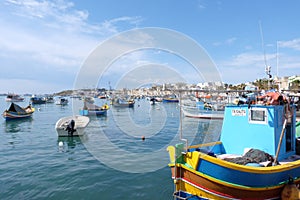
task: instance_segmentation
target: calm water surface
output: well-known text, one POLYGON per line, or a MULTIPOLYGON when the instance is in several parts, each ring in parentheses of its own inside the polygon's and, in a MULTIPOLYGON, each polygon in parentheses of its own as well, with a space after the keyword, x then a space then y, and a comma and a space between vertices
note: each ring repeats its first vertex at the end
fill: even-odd
MULTIPOLYGON (((173 199, 172 194, 174 190, 170 171, 167 166, 169 158, 165 147, 179 142, 180 124, 179 109, 177 104, 159 104, 151 107, 147 100, 138 100, 133 108, 126 108, 118 109, 112 107, 109 111, 107 117, 91 117, 90 123, 86 129, 86 135, 81 138, 58 138, 54 128, 56 121, 62 117, 77 114, 72 105, 72 100, 68 106, 61 106, 53 104, 35 105, 36 111, 31 119, 6 122, 2 117, 0 124, 0 199, 116 199, 173 199), (57 144, 61 141, 65 144, 61 147, 57 144), (145 141, 140 140, 142 136, 146 137, 145 141)), ((221 125, 221 121, 203 121, 194 119, 182 118, 182 125, 183 135, 188 138, 190 143, 208 142, 217 139, 221 125)), ((0 113, 9 107, 10 103, 6 102, 3 95, 0 99, 0 113)), ((25 102, 17 103, 22 106, 29 105, 28 97, 25 102)), ((96 99, 96 104, 102 105, 103 100, 96 99)), ((81 104, 81 100, 74 100, 73 104, 81 104)))

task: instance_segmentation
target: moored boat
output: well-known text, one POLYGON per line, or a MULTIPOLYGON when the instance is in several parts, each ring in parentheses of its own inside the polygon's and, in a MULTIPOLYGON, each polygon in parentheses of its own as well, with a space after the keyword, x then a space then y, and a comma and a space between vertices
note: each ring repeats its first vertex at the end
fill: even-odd
POLYGON ((28 105, 28 106, 24 108, 12 102, 9 108, 10 109, 5 110, 2 115, 5 119, 6 120, 22 119, 31 117, 35 110, 31 105, 28 105))
POLYGON ((94 104, 88 103, 89 102, 84 102, 84 104, 83 109, 80 109, 79 111, 80 115, 87 116, 106 116, 107 114, 107 110, 108 112, 109 106, 106 104, 105 104, 102 106, 101 107, 94 104))
MULTIPOLYGON (((170 158, 170 166, 175 187, 174 197, 177 199, 242 199, 283 199, 285 189, 292 184, 296 185, 300 183, 300 160, 299 143, 295 134, 295 127, 296 121, 295 106, 288 103, 284 100, 285 103, 278 101, 278 104, 268 105, 268 103, 261 105, 256 104, 242 105, 227 105, 225 109, 223 123, 220 140, 214 142, 189 146, 183 143, 168 147, 170 158)), ((299 197, 300 192, 297 188, 294 195, 299 197)))
POLYGON ((176 95, 172 95, 164 97, 162 99, 163 104, 164 103, 178 103, 179 101, 179 100, 176 95))
POLYGON ((134 107, 135 101, 131 99, 127 100, 128 99, 117 98, 115 99, 113 99, 112 102, 111 102, 114 107, 134 107))
POLYGON ((37 96, 33 95, 30 99, 30 102, 33 104, 45 104, 46 102, 46 98, 42 96, 37 96))
POLYGON ((222 120, 224 117, 224 110, 225 104, 223 103, 213 103, 215 104, 204 102, 197 99, 199 98, 190 98, 181 101, 181 108, 184 116, 193 118, 206 119, 213 119, 222 120))
POLYGON ((84 130, 89 123, 90 119, 89 118, 85 116, 75 115, 76 116, 72 116, 64 117, 58 120, 55 125, 55 128, 59 137, 64 136, 80 136, 84 135, 84 130))
POLYGON ((17 94, 7 94, 6 99, 4 99, 8 102, 21 102, 25 100, 25 98, 17 94))
POLYGON ((68 100, 67 98, 61 97, 59 98, 55 101, 56 106, 57 105, 67 105, 69 101, 68 100))

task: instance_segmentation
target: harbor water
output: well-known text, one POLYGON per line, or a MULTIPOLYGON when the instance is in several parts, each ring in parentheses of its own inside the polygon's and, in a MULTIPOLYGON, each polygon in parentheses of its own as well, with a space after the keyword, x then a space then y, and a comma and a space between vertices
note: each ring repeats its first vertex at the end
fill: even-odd
MULTIPOLYGON (((169 157, 166 147, 180 142, 181 134, 188 139, 189 144, 213 141, 218 139, 221 127, 223 121, 203 120, 180 117, 180 110, 177 103, 159 103, 153 106, 145 99, 136 100, 134 108, 115 108, 111 106, 106 117, 90 117, 90 123, 86 128, 84 137, 58 137, 55 128, 55 124, 60 118, 80 113, 73 105, 84 105, 80 99, 70 99, 69 105, 64 106, 53 104, 33 105, 35 111, 32 118, 12 121, 6 121, 2 118, 0 122, 0 200, 21 199, 73 199, 102 199, 173 199, 174 188, 170 170, 168 167, 169 157)), ((0 111, 2 112, 9 107, 10 103, 5 101, 4 95, 0 99, 0 111)), ((29 97, 24 102, 16 103, 26 107, 29 103, 29 97)), ((96 105, 102 105, 106 100, 96 99, 96 105)))

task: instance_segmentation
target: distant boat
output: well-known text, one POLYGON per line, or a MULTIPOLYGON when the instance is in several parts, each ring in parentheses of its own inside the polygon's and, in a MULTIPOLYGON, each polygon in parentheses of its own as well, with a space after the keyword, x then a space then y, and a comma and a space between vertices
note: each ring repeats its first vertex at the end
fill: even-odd
POLYGON ((224 117, 224 112, 225 104, 223 103, 210 103, 204 102, 200 100, 197 98, 193 99, 182 100, 181 105, 182 103, 181 108, 184 116, 193 118, 206 119, 215 119, 222 120, 224 117))
POLYGON ((112 105, 115 107, 134 107, 135 101, 130 99, 128 100, 120 98, 117 98, 112 100, 112 105))
POLYGON ((47 96, 46 99, 46 103, 54 103, 55 101, 53 97, 51 96, 47 96))
POLYGON ((107 115, 107 111, 109 108, 110 107, 106 104, 105 104, 102 106, 101 107, 94 104, 88 103, 89 102, 84 102, 84 108, 79 111, 80 115, 87 116, 105 116, 107 115))
POLYGON ((162 98, 162 102, 165 103, 178 103, 179 101, 179 100, 175 95, 172 95, 162 98))
POLYGON ((6 99, 7 102, 20 102, 24 101, 25 98, 17 94, 7 94, 6 99))
POLYGON ((73 116, 64 117, 58 120, 55 125, 55 128, 57 132, 58 136, 80 136, 84 135, 84 130, 89 123, 90 120, 89 117, 77 115, 73 116))
POLYGON ((31 105, 28 106, 24 108, 12 102, 9 108, 10 109, 5 110, 2 115, 5 119, 6 120, 20 119, 27 118, 31 117, 35 110, 31 105))
POLYGON ((85 103, 86 102, 93 104, 95 101, 94 97, 88 96, 84 96, 86 97, 82 97, 82 99, 85 103))
POLYGON ((149 99, 150 105, 155 105, 157 101, 154 97, 152 97, 149 99))
POLYGON ((67 105, 68 103, 68 99, 63 97, 61 97, 57 100, 56 100, 55 104, 58 105, 67 105))
POLYGON ((45 104, 46 102, 46 98, 42 96, 37 96, 33 95, 30 99, 30 102, 33 104, 45 104))

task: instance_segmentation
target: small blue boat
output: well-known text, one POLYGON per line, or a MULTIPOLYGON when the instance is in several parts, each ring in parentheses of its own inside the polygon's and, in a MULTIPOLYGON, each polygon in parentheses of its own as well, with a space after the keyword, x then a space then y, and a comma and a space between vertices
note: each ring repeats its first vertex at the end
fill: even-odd
POLYGON ((81 109, 79 110, 79 114, 85 116, 106 116, 107 114, 107 110, 108 112, 109 106, 106 104, 105 104, 101 107, 91 103, 85 102, 84 101, 84 105, 83 109, 81 109))
POLYGON ((119 98, 115 98, 117 99, 113 99, 112 102, 111 102, 114 107, 132 107, 130 108, 134 107, 135 101, 131 99, 126 100, 128 99, 119 98))
POLYGON ((162 102, 165 103, 178 103, 179 101, 178 97, 175 95, 171 95, 169 96, 163 97, 162 102))

